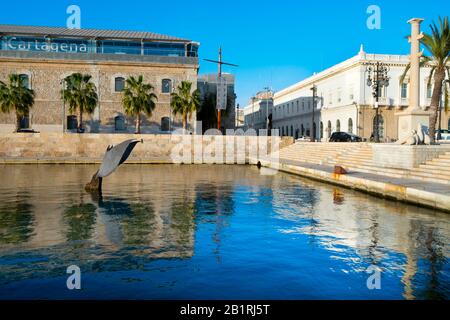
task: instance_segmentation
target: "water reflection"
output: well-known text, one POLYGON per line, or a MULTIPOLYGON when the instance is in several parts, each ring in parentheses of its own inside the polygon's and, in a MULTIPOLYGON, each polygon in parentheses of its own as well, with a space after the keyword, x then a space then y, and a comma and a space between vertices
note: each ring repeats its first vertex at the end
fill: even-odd
MULTIPOLYGON (((327 298, 448 299, 450 290, 448 255, 450 232, 448 215, 376 198, 349 190, 342 189, 284 174, 263 177, 255 168, 232 166, 125 166, 105 181, 103 196, 98 196, 85 193, 81 182, 88 181, 93 170, 91 166, 18 166, 0 168, 0 178, 13 184, 0 186, 0 297, 9 298, 9 292, 16 292, 18 297, 25 297, 34 283, 54 281, 57 288, 68 265, 76 264, 92 278, 98 278, 84 297, 102 297, 125 298, 127 287, 133 297, 152 298, 327 298), (365 286, 366 270, 369 265, 378 265, 383 272, 383 291, 370 293, 365 286), (208 296, 199 293, 204 286, 210 288, 208 296), (103 286, 109 286, 106 294, 103 286)), ((54 288, 27 296, 33 298, 64 297, 62 290, 54 288)))
POLYGON ((27 192, 20 191, 11 197, 8 202, 4 201, 0 202, 0 245, 13 244, 19 244, 27 242, 33 233, 33 223, 34 219, 32 206, 29 202, 29 197, 27 192))

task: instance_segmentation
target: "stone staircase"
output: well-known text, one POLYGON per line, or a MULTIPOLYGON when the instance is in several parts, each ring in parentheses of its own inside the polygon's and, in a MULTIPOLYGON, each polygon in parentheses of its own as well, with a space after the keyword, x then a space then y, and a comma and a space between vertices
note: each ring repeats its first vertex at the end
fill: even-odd
POLYGON ((342 166, 348 170, 397 178, 404 178, 415 179, 421 181, 445 184, 450 184, 450 151, 428 162, 413 170, 380 167, 373 164, 373 151, 369 143, 315 143, 299 142, 280 150, 280 159, 292 160, 306 163, 330 166, 338 165, 342 166))

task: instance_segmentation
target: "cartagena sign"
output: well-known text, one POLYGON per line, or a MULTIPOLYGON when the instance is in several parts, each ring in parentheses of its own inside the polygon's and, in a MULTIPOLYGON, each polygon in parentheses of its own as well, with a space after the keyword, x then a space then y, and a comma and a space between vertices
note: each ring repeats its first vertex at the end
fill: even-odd
POLYGON ((58 42, 45 39, 25 38, 16 37, 5 37, 3 41, 6 48, 6 50, 23 51, 35 51, 52 52, 75 53, 88 53, 89 49, 88 45, 84 43, 65 41, 58 41, 58 42))

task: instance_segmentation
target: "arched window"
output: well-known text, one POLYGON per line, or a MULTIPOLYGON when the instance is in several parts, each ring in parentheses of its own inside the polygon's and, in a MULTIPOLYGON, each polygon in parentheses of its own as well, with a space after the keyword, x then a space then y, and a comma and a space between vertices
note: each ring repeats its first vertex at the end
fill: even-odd
POLYGON ((327 129, 328 133, 327 131, 328 138, 330 138, 332 133, 332 128, 331 121, 328 121, 327 129))
POLYGON ((23 87, 30 89, 30 85, 29 76, 26 74, 20 74, 19 77, 21 80, 23 87))
POLYGON ((169 79, 163 79, 162 82, 162 93, 167 93, 165 94, 171 93, 172 87, 172 81, 169 79))
POLYGON ((377 117, 378 117, 378 136, 381 142, 384 138, 384 120, 383 116, 379 115, 374 117, 373 122, 373 127, 374 137, 375 135, 375 134, 377 126, 377 117))
POLYGON ((125 86, 125 79, 122 77, 116 77, 115 80, 115 92, 122 92, 124 90, 125 86))
POLYGON ((122 115, 118 115, 114 117, 115 125, 115 131, 125 131, 126 129, 125 121, 125 117, 122 115))
POLYGON ((352 118, 349 118, 348 121, 348 133, 353 133, 353 122, 352 118))
POLYGON ((301 134, 303 137, 305 133, 304 126, 305 125, 301 124, 301 134))
POLYGON ((336 122, 336 132, 340 132, 341 130, 340 131, 341 127, 339 118, 336 122))

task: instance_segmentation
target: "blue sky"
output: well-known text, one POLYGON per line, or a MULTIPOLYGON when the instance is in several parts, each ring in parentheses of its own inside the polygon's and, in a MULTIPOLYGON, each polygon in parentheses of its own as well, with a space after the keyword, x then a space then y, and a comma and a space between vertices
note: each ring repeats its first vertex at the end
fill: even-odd
MULTIPOLYGON (((65 26, 67 17, 66 8, 72 4, 80 5, 82 13, 82 28, 99 28, 149 31, 187 38, 200 42, 200 58, 216 58, 218 47, 222 45, 225 60, 239 65, 239 68, 225 68, 224 72, 231 72, 237 75, 236 89, 241 106, 245 105, 250 96, 268 85, 276 91, 294 83, 356 54, 362 42, 367 52, 376 53, 407 54, 409 46, 404 37, 409 34, 409 25, 405 22, 412 17, 421 17, 426 19, 423 26, 426 31, 431 20, 436 20, 438 15, 450 15, 450 0, 430 0, 426 1, 410 0, 350 0, 346 1, 262 0, 192 1, 168 0, 135 0, 121 1, 87 0, 59 1, 42 0, 30 2, 9 1, 1 1, 0 24, 11 24, 65 26), (378 5, 381 10, 381 30, 369 30, 365 24, 369 15, 365 12, 370 5, 378 5)), ((217 72, 216 65, 201 61, 200 73, 217 72)))

